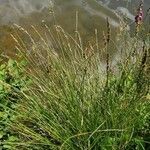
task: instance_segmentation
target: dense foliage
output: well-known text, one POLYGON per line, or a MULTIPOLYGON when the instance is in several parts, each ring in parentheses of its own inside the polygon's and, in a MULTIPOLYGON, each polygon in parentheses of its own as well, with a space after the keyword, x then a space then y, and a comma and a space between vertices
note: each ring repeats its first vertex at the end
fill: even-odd
POLYGON ((35 42, 29 55, 25 55, 25 59, 30 63, 28 74, 32 80, 32 85, 26 87, 27 79, 22 66, 18 68, 21 64, 11 60, 7 64, 1 66, 1 95, 1 139, 3 148, 18 149, 54 150, 61 149, 67 150, 90 149, 96 150, 100 149, 105 150, 114 149, 129 150, 133 149, 146 150, 150 149, 150 116, 149 109, 150 111, 149 74, 149 36, 144 36, 144 42, 141 42, 140 36, 130 37, 129 33, 123 32, 120 34, 117 42, 119 59, 118 57, 113 65, 109 53, 111 46, 106 42, 105 47, 100 49, 106 53, 106 65, 101 63, 101 52, 95 47, 90 47, 89 51, 83 48, 80 42, 71 39, 61 28, 57 29, 57 36, 54 44, 57 44, 57 49, 48 47, 42 36, 43 45, 41 52, 35 42), (28 89, 27 92, 24 88, 28 89))
POLYGON ((27 83, 28 79, 26 75, 25 74, 24 69, 25 65, 23 61, 19 63, 17 63, 17 61, 10 59, 9 61, 0 65, 0 149, 13 149, 11 145, 7 144, 8 142, 12 142, 17 141, 17 136, 13 133, 12 133, 10 128, 9 127, 9 126, 14 119, 15 117, 15 113, 14 113, 16 106, 16 105, 20 99, 21 94, 20 94, 23 89, 27 83))
POLYGON ((12 37, 15 41, 17 49, 23 57, 21 62, 10 59, 7 63, 3 63, 0 67, 0 149, 21 150, 113 150, 150 150, 150 57, 150 38, 149 34, 144 33, 142 26, 138 24, 136 34, 132 36, 126 28, 126 24, 120 27, 115 39, 111 38, 111 31, 108 19, 107 22, 107 30, 104 34, 104 43, 99 43, 97 35, 94 43, 89 43, 85 46, 82 41, 79 33, 75 31, 75 38, 66 33, 59 25, 52 28, 52 29, 45 25, 47 31, 44 38, 33 25, 32 27, 39 38, 39 41, 21 27, 16 25, 19 31, 16 38, 13 34, 12 37), (28 44, 18 36, 21 31, 26 35, 28 44), (113 51, 116 51, 115 55, 111 56, 113 51), (46 40, 49 36, 50 43, 46 40))

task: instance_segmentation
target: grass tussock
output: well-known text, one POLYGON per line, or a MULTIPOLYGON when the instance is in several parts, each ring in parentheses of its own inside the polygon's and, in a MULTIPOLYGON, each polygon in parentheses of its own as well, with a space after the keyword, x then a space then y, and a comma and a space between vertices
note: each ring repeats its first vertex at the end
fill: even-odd
POLYGON ((28 32, 21 28, 19 29, 27 35, 31 42, 31 46, 27 48, 24 42, 18 37, 12 36, 16 42, 17 48, 28 62, 29 66, 27 73, 30 77, 32 81, 26 91, 21 91, 22 95, 16 109, 16 116, 11 126, 11 130, 18 135, 18 141, 6 143, 12 145, 17 149, 55 150, 79 150, 104 150, 115 149, 113 150, 141 149, 145 150, 150 148, 149 136, 150 132, 149 127, 149 123, 150 115, 148 110, 150 109, 149 76, 149 36, 145 36, 144 39, 140 39, 140 34, 135 35, 135 37, 131 37, 127 31, 123 30, 118 37, 118 41, 114 44, 110 36, 109 21, 108 24, 108 30, 104 36, 105 43, 103 47, 97 42, 97 35, 95 44, 90 44, 85 48, 82 44, 82 39, 77 31, 74 38, 69 35, 60 27, 56 26, 53 32, 46 25, 47 31, 46 37, 41 36, 39 32, 33 27, 33 29, 40 39, 38 43, 34 39, 28 32), (117 51, 117 56, 111 59, 111 46, 112 42, 115 46, 117 51), (106 58, 102 64, 102 57, 106 58), (47 42, 48 38, 51 43, 47 42))

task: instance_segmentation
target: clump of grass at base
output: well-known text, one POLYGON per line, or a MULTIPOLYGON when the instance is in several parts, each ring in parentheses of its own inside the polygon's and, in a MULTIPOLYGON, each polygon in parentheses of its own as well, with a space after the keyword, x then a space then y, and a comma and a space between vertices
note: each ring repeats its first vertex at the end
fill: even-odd
MULTIPOLYGON (((42 44, 42 51, 39 50, 35 42, 31 51, 36 55, 31 55, 27 56, 27 60, 31 63, 32 71, 31 77, 33 81, 33 84, 27 93, 25 91, 24 96, 18 106, 18 114, 12 126, 13 131, 17 133, 21 143, 13 143, 20 149, 37 149, 46 150, 50 149, 55 150, 59 149, 64 150, 80 150, 91 149, 96 150, 100 149, 104 150, 115 149, 146 149, 149 144, 149 125, 148 120, 150 115, 148 111, 150 107, 149 98, 149 74, 147 58, 149 51, 149 45, 148 38, 146 38, 143 48, 137 44, 134 44, 139 42, 139 37, 127 38, 120 38, 121 45, 125 44, 121 58, 113 68, 110 66, 109 75, 107 78, 105 69, 101 69, 101 55, 100 50, 93 46, 88 49, 88 51, 83 48, 80 38, 75 40, 66 33, 59 27, 56 27, 56 38, 51 35, 54 45, 47 45, 44 39, 41 36, 42 44)), ((126 32, 123 36, 129 36, 126 32)), ((119 47, 119 42, 115 44, 119 47)))

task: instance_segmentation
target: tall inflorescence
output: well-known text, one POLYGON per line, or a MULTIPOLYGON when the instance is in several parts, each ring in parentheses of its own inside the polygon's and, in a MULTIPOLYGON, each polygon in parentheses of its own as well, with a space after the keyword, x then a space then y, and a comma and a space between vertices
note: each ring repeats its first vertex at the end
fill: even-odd
POLYGON ((138 33, 141 25, 142 25, 142 24, 144 17, 144 13, 143 8, 144 4, 144 0, 141 0, 140 4, 137 10, 137 13, 135 17, 136 31, 136 33, 138 33))

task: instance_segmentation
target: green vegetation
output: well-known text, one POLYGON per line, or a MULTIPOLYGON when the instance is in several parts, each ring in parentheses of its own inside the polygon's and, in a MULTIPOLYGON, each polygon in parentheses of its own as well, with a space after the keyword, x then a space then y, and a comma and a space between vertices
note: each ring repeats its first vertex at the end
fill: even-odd
POLYGON ((19 94, 22 89, 23 91, 23 89, 28 82, 28 78, 27 77, 24 73, 24 62, 17 63, 16 61, 10 59, 7 63, 3 63, 0 67, 0 149, 10 149, 14 148, 10 145, 6 143, 11 142, 13 142, 17 140, 17 136, 13 133, 11 131, 9 127, 9 125, 15 118, 15 112, 16 105, 19 101, 21 97, 20 97, 21 95, 19 94))
POLYGON ((90 44, 86 47, 83 46, 80 35, 76 32, 75 38, 71 37, 61 27, 57 26, 53 32, 46 25, 47 31, 46 37, 50 37, 51 44, 33 27, 34 31, 41 40, 37 43, 32 36, 23 29, 18 28, 28 36, 31 43, 30 50, 26 47, 24 41, 17 37, 12 36, 17 44, 17 48, 24 57, 25 62, 28 62, 29 66, 25 68, 24 63, 10 60, 7 64, 1 65, 0 70, 0 115, 1 119, 0 130, 1 149, 36 150, 55 150, 59 149, 64 150, 126 150, 146 150, 150 149, 150 93, 149 89, 150 81, 149 55, 150 51, 150 39, 148 34, 143 35, 139 32, 134 37, 130 37, 129 33, 124 30, 120 31, 115 44, 118 56, 117 58, 111 58, 111 47, 113 39, 110 38, 110 28, 107 22, 107 32, 104 36, 104 46, 98 43, 97 37, 94 45, 90 44), (29 83, 29 77, 31 82, 29 83))

